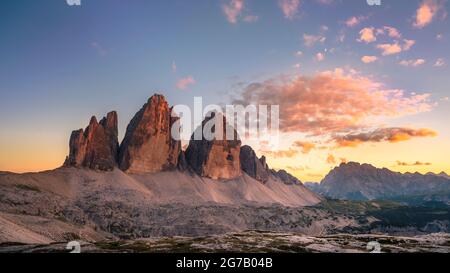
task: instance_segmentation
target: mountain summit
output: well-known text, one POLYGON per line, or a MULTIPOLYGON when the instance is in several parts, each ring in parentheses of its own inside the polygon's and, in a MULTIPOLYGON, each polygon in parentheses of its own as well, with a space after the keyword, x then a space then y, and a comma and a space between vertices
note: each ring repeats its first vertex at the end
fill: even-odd
POLYGON ((114 169, 117 165, 118 141, 118 120, 116 112, 111 112, 98 123, 95 116, 92 117, 88 126, 85 130, 81 129, 72 132, 69 143, 69 154, 64 164, 66 166, 85 167, 105 171, 114 169))
POLYGON ((119 165, 122 170, 129 173, 149 173, 172 169, 176 168, 181 150, 181 142, 174 140, 171 136, 171 131, 172 125, 178 120, 172 116, 172 107, 171 109, 163 95, 154 95, 148 101, 135 115, 127 127, 126 133, 120 147, 119 160, 119 165))

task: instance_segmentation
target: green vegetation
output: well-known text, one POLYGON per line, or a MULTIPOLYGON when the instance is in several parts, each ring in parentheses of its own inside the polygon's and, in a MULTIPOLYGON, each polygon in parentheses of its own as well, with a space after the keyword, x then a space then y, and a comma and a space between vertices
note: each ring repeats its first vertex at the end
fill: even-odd
POLYGON ((359 220, 361 224, 365 224, 364 221, 368 217, 373 217, 379 220, 374 222, 369 226, 373 228, 380 227, 396 227, 400 228, 409 227, 423 228, 429 223, 436 221, 450 221, 450 206, 425 206, 423 202, 421 206, 409 206, 402 203, 389 200, 365 201, 328 200, 326 200, 316 207, 320 209, 325 210, 333 215, 338 214, 354 217, 359 220))

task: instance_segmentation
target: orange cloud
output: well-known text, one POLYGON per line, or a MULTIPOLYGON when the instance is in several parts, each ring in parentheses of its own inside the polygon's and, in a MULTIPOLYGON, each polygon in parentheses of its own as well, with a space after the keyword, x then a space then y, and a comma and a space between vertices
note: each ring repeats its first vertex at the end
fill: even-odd
POLYGON ((381 50, 382 50, 382 55, 384 56, 396 54, 402 52, 402 47, 396 42, 397 43, 389 44, 381 44, 377 45, 377 48, 381 50))
POLYGON ((338 147, 356 147, 364 143, 369 143, 388 142, 395 143, 409 140, 416 137, 433 137, 437 136, 437 132, 429 129, 421 128, 423 129, 399 128, 383 128, 370 132, 355 134, 350 134, 343 136, 335 136, 334 139, 338 147))
POLYGON ((444 7, 445 1, 441 0, 424 0, 420 5, 416 12, 415 19, 413 26, 417 28, 423 28, 431 23, 436 16, 444 7))
POLYGON ((375 29, 372 27, 368 28, 367 26, 367 28, 363 28, 360 32, 360 37, 358 40, 358 41, 368 43, 374 42, 377 40, 375 32, 375 29))
POLYGON ((331 154, 329 154, 326 161, 328 165, 329 164, 336 164, 337 161, 336 161, 335 157, 331 154))
POLYGON ((243 88, 240 99, 233 100, 235 104, 280 105, 280 130, 284 132, 300 132, 312 135, 320 135, 336 133, 346 133, 367 127, 367 121, 382 117, 386 118, 403 116, 415 114, 431 110, 432 104, 428 102, 429 94, 407 95, 401 90, 386 90, 381 83, 359 75, 355 72, 345 73, 341 68, 334 71, 328 71, 320 73, 312 77, 300 76, 293 78, 281 77, 251 84, 243 88))
POLYGON ((309 142, 295 141, 293 145, 295 147, 301 148, 302 149, 302 153, 307 154, 317 146, 313 143, 309 142))
POLYGON ((407 51, 411 49, 412 47, 416 42, 415 40, 410 40, 404 39, 403 42, 405 43, 401 44, 397 41, 393 43, 389 44, 390 43, 382 44, 378 44, 376 47, 381 50, 382 50, 382 55, 385 56, 397 54, 402 52, 403 51, 407 51))

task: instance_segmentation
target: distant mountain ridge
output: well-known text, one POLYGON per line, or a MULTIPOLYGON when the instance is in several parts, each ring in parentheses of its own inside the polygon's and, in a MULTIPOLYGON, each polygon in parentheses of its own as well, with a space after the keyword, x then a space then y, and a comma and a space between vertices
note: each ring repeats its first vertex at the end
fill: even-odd
POLYGON ((369 164, 362 164, 353 162, 344 163, 334 169, 318 184, 307 183, 306 186, 312 190, 329 198, 351 200, 364 200, 385 199, 391 197, 420 195, 433 194, 445 192, 450 192, 450 177, 445 173, 435 174, 429 173, 424 175, 419 173, 407 173, 403 174, 392 171, 386 168, 379 169, 369 164))

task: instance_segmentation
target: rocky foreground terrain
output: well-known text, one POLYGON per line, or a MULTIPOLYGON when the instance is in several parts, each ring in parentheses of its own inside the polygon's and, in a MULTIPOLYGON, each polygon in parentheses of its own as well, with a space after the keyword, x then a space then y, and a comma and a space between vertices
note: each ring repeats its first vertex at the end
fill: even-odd
MULTIPOLYGON (((340 234, 317 237, 308 236, 292 233, 283 233, 248 231, 246 232, 200 237, 168 237, 136 240, 130 241, 107 241, 92 243, 80 242, 80 253, 218 253, 327 253, 428 253, 450 253, 450 234, 440 233, 413 237, 377 235, 360 235, 340 234)), ((43 253, 64 253, 71 252, 73 248, 67 248, 67 243, 54 243, 45 245, 0 244, 0 252, 43 253)))

